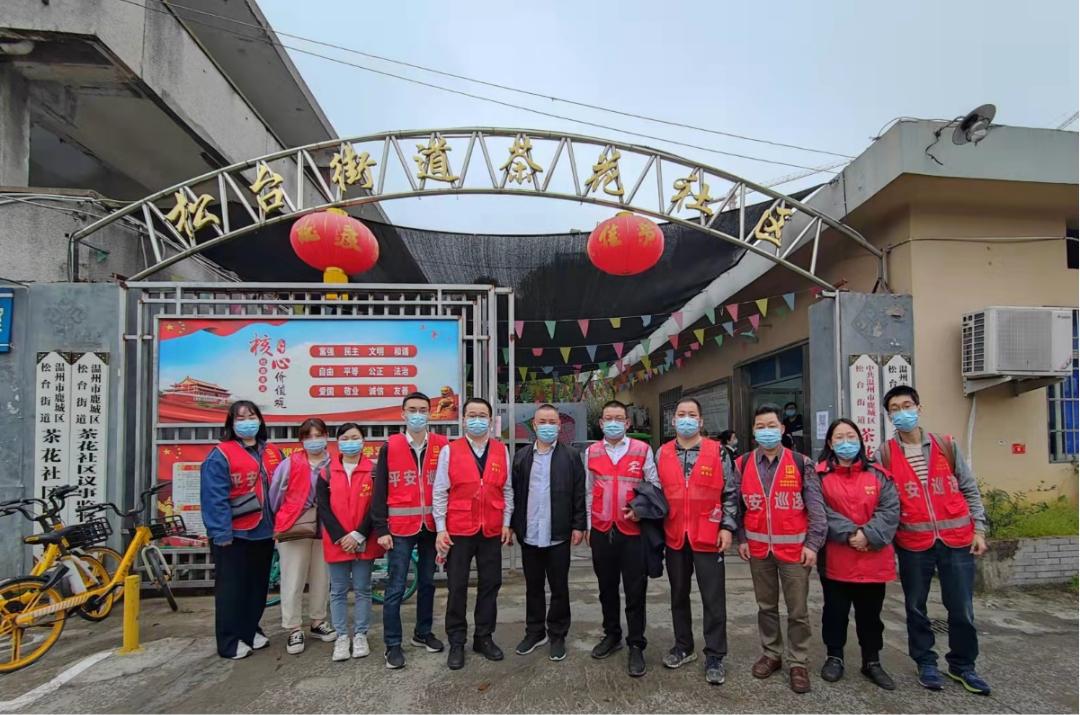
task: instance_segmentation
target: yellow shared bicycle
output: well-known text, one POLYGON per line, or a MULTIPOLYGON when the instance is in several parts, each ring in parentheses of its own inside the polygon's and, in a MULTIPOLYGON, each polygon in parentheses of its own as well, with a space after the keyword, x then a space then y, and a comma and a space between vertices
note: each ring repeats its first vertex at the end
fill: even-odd
MULTIPOLYGON (((62 559, 46 575, 20 577, 0 583, 0 673, 12 672, 31 664, 41 658, 60 638, 69 611, 78 610, 94 613, 111 608, 112 602, 138 557, 149 575, 166 596, 174 611, 176 604, 168 584, 168 571, 161 553, 152 542, 158 539, 184 533, 184 523, 179 515, 148 523, 143 518, 148 498, 168 484, 158 484, 143 492, 137 508, 125 512, 112 503, 104 503, 80 510, 88 514, 109 510, 133 524, 132 537, 114 573, 104 582, 86 588, 83 579, 71 576, 71 566, 62 559)), ((75 525, 26 538, 29 543, 68 549, 68 537, 79 538, 78 529, 85 525, 75 525)), ((98 518, 91 523, 106 521, 98 518)))

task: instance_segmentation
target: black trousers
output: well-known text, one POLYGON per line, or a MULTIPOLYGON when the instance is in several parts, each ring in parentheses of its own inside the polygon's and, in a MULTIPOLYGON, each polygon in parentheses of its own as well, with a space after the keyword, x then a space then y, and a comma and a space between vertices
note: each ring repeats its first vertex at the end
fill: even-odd
POLYGON ((502 545, 499 537, 485 537, 480 533, 472 536, 452 536, 453 545, 448 554, 446 563, 448 594, 445 621, 446 634, 451 645, 465 645, 468 631, 467 608, 469 576, 472 562, 475 557, 477 574, 476 602, 474 609, 474 642, 492 636, 497 622, 497 598, 502 578, 502 545))
POLYGON ((666 549, 666 564, 670 582, 672 615, 676 647, 684 653, 691 653, 695 650, 692 623, 691 596, 691 578, 695 573, 702 601, 705 648, 705 655, 723 658, 727 652, 725 565, 718 553, 694 552, 687 541, 681 550, 666 549))
POLYGON ((854 606, 857 635, 864 663, 878 661, 883 644, 884 626, 881 619, 881 614, 886 591, 885 583, 858 583, 831 580, 822 575, 821 580, 824 598, 822 621, 823 638, 829 656, 843 658, 848 631, 849 611, 854 606))
POLYGON ((553 639, 563 639, 567 636, 571 620, 568 580, 571 557, 571 545, 568 540, 557 545, 548 547, 536 547, 521 543, 521 549, 523 570, 526 582, 526 634, 541 637, 546 634, 553 639), (546 604, 545 580, 551 593, 550 606, 546 604), (545 609, 546 605, 546 628, 545 632, 545 609))
POLYGON ((266 603, 274 547, 273 539, 249 540, 236 537, 229 546, 210 545, 215 568, 215 631, 218 654, 223 657, 230 658, 236 655, 237 646, 241 641, 251 646, 256 632, 261 632, 259 625, 266 603))
POLYGON ((599 593, 603 616, 603 629, 606 636, 622 637, 619 587, 620 577, 626 598, 627 644, 644 648, 647 642, 645 637, 647 580, 645 558, 640 536, 626 536, 613 525, 607 533, 592 529, 590 537, 594 570, 599 584, 599 593))

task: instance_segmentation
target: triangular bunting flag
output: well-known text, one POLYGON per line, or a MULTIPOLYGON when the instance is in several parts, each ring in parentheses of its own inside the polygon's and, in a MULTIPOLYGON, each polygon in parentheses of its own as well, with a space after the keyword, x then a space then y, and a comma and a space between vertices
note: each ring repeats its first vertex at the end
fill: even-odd
POLYGON ((672 349, 668 349, 666 352, 666 363, 670 364, 674 361, 675 351, 672 349))
POLYGON ((715 324, 716 320, 716 312, 715 307, 710 307, 706 309, 705 313, 710 323, 711 324, 715 324))
POLYGON ((726 332, 730 335, 734 335, 734 323, 729 321, 723 323, 723 327, 726 332))
POLYGON ((682 358, 675 359, 675 363, 678 368, 681 368, 683 362, 682 358))
POLYGON ((705 329, 701 328, 702 329, 695 329, 693 332, 697 339, 698 343, 704 343, 705 329))
POLYGON ((670 343, 674 348, 678 348, 679 342, 679 336, 676 332, 676 334, 670 335, 668 339, 670 343))
POLYGON ((617 342, 612 345, 618 358, 621 358, 623 353, 624 347, 624 342, 617 342))
POLYGON ((651 352, 651 344, 650 339, 646 338, 641 341, 640 344, 644 352, 647 354, 651 352))
POLYGON ((509 348, 502 348, 502 355, 504 364, 509 364, 509 356, 510 352, 509 348))
POLYGON ((676 311, 671 314, 672 319, 673 319, 680 330, 683 328, 683 311, 676 311))
POLYGON ((718 347, 722 347, 723 345, 723 335, 721 334, 716 336, 715 335, 714 339, 718 347))
POLYGON ((622 317, 618 317, 616 318, 609 318, 611 324, 614 329, 619 329, 621 326, 622 317))
POLYGON ((532 348, 531 351, 533 356, 536 357, 541 357, 543 353, 543 348, 532 348))
POLYGON ((570 347, 561 347, 560 349, 564 362, 564 363, 568 362, 571 349, 570 347))
POLYGON ((642 363, 646 368, 647 369, 651 369, 651 358, 648 356, 644 356, 642 359, 642 363))
POLYGON ((528 372, 528 367, 521 367, 518 369, 521 376, 521 380, 524 381, 526 380, 528 372))
POLYGON ((601 362, 599 365, 599 369, 602 373, 606 373, 608 370, 608 363, 606 362, 601 362))
POLYGON ((556 321, 552 320, 545 320, 544 323, 550 338, 554 337, 556 326, 556 321))
POLYGON ((514 322, 514 326, 515 332, 518 338, 522 337, 524 326, 524 321, 519 320, 514 322))
POLYGON ((790 292, 783 295, 783 299, 787 305, 788 309, 793 311, 795 306, 795 292, 790 292))
POLYGON ((590 362, 595 361, 595 357, 597 349, 597 345, 587 345, 586 348, 587 354, 588 352, 590 362))
POLYGON ((763 298, 755 301, 759 312, 762 316, 766 316, 767 312, 768 302, 768 298, 763 298))
POLYGON ((573 365, 575 372, 580 372, 581 370, 582 365, 580 364, 575 364, 573 365))
POLYGON ((579 319, 578 322, 583 338, 588 336, 587 335, 589 327, 589 319, 579 319))
POLYGON ((651 323, 652 319, 652 315, 643 315, 640 316, 642 323, 642 327, 648 327, 651 323))
POLYGON ((737 321, 738 319, 739 305, 736 303, 726 305, 726 309, 730 315, 733 321, 737 321))
POLYGON ((756 330, 760 323, 760 315, 752 315, 748 317, 753 329, 756 330))
POLYGON ((551 374, 552 370, 552 366, 544 366, 542 369, 545 374, 551 374))
POLYGON ((689 345, 691 346, 690 347, 691 351, 696 351, 700 349, 702 344, 698 342, 694 342, 689 345))

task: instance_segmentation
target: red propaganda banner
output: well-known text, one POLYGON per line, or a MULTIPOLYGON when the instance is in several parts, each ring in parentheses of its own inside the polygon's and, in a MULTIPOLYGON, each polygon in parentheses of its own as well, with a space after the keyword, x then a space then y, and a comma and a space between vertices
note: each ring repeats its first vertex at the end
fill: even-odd
POLYGON ((278 319, 221 317, 206 319, 159 319, 157 335, 157 415, 159 424, 223 424, 229 404, 242 398, 256 402, 268 422, 297 424, 307 417, 319 416, 329 423, 354 421, 365 425, 400 422, 402 397, 419 390, 429 396, 432 423, 450 423, 458 421, 462 388, 461 326, 457 319, 402 318, 390 319, 343 318, 327 319, 305 317, 278 319))

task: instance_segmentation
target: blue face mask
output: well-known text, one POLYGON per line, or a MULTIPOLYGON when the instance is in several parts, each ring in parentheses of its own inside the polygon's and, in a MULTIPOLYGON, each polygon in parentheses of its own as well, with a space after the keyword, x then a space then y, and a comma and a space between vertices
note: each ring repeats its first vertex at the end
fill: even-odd
POLYGON ((427 427, 428 423, 428 415, 425 413, 407 413, 406 418, 406 423, 409 429, 413 431, 421 431, 427 427))
POLYGON ((536 434, 539 440, 547 444, 553 443, 557 438, 560 430, 559 425, 551 424, 541 424, 536 426, 536 434))
POLYGON ((856 441, 847 440, 842 442, 832 444, 832 449, 838 458, 846 460, 852 460, 857 456, 861 448, 860 443, 856 441))
POLYGON ((624 437, 626 431, 626 427, 623 421, 610 420, 603 422, 602 429, 605 436, 611 439, 620 439, 624 437))
POLYGON ((466 430, 468 434, 474 437, 480 437, 488 434, 490 426, 490 420, 485 417, 475 417, 466 419, 466 430))
POLYGON ((766 449, 771 449, 777 447, 781 442, 782 434, 780 428, 762 428, 754 430, 754 437, 757 444, 766 449))
POLYGON ((360 453, 364 443, 362 439, 346 439, 338 441, 338 450, 344 455, 352 456, 360 453))
POLYGON ((684 416, 676 418, 675 426, 678 436, 685 438, 690 438, 697 434, 700 429, 700 424, 697 418, 684 416))
POLYGON ((302 445, 306 452, 310 454, 319 454, 325 450, 327 443, 326 438, 310 438, 302 442, 302 445))
POLYGON ((911 432, 917 427, 919 416, 916 410, 913 409, 909 410, 902 410, 891 414, 890 418, 895 428, 902 432, 911 432))
POLYGON ((256 436, 260 428, 260 420, 256 419, 235 420, 233 424, 233 429, 237 436, 241 438, 251 438, 256 436))

